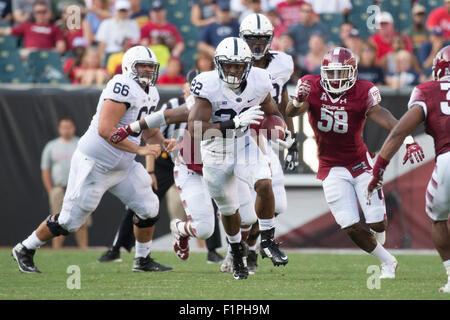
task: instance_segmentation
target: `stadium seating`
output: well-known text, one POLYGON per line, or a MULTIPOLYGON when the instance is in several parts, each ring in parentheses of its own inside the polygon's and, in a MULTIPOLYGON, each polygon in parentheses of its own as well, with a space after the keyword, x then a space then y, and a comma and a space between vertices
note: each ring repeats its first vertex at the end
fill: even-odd
POLYGON ((7 49, 14 49, 18 47, 18 38, 14 36, 0 36, 0 50, 7 49))
POLYGON ((426 8, 426 11, 427 15, 434 9, 442 5, 442 0, 420 0, 416 2, 422 5, 426 8))
POLYGON ((10 50, 4 49, 0 51, 0 59, 2 62, 0 65, 0 82, 5 83, 24 83, 31 82, 31 78, 30 78, 26 69, 22 63, 18 49, 12 49, 10 50))
POLYGON ((329 37, 328 41, 330 41, 337 45, 341 42, 339 34, 341 25, 344 21, 344 18, 342 14, 321 14, 320 17, 321 22, 322 22, 328 27, 329 33, 329 37))
POLYGON ((200 30, 190 22, 190 9, 189 2, 184 0, 164 0, 163 2, 167 10, 167 20, 171 23, 175 24, 178 28, 184 40, 186 46, 181 58, 183 63, 184 71, 186 72, 193 67, 196 50, 198 35, 200 30))
POLYGON ((44 50, 32 52, 29 54, 28 61, 29 67, 33 82, 46 83, 71 83, 63 74, 62 69, 61 57, 58 53, 54 51, 44 50))
POLYGON ((348 20, 355 25, 355 27, 359 30, 361 38, 365 39, 369 38, 372 34, 376 32, 375 28, 368 29, 368 21, 369 15, 373 14, 373 11, 367 11, 369 6, 373 5, 373 0, 353 0, 352 3, 353 8, 348 17, 348 20))

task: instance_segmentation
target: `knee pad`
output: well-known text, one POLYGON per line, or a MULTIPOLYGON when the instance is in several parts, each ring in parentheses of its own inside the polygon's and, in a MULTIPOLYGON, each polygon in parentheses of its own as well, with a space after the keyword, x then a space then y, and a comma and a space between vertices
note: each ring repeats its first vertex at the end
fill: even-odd
POLYGON ((159 219, 159 212, 158 215, 152 218, 144 219, 139 218, 135 213, 133 217, 133 224, 139 228, 145 228, 152 227, 159 219))
POLYGON ((214 232, 214 224, 210 225, 212 224, 205 222, 201 222, 199 223, 195 223, 195 226, 192 224, 195 229, 197 237, 198 238, 202 240, 205 240, 209 238, 214 232))
POLYGON ((69 231, 68 231, 61 226, 58 222, 59 213, 54 216, 54 221, 51 220, 52 216, 53 215, 49 215, 46 220, 47 224, 47 226, 52 234, 56 237, 62 235, 66 236, 67 235, 69 234, 69 231))

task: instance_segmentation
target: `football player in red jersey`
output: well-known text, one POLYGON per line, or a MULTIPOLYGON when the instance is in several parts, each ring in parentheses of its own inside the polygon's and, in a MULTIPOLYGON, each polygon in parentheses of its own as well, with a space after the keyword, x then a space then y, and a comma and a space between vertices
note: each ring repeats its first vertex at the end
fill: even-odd
POLYGON ((419 85, 413 91, 408 106, 409 111, 403 116, 394 128, 383 145, 373 170, 373 177, 368 187, 368 194, 381 187, 384 170, 400 146, 405 136, 409 134, 424 121, 425 132, 433 137, 435 146, 435 167, 429 182, 426 193, 426 206, 425 210, 431 220, 431 226, 432 240, 441 257, 448 276, 448 283, 439 290, 450 294, 450 238, 448 226, 448 221, 450 210, 450 83, 450 46, 446 46, 438 52, 433 62, 433 80, 419 85))
MULTIPOLYGON (((381 261, 382 270, 380 278, 395 278, 396 259, 383 247, 387 223, 385 205, 381 189, 371 197, 371 206, 366 201, 366 189, 371 177, 372 160, 362 137, 362 132, 366 119, 369 118, 383 128, 389 131, 393 129, 397 121, 388 110, 379 105, 381 98, 378 88, 367 80, 357 80, 357 66, 355 57, 351 51, 337 46, 326 53, 322 62, 320 75, 306 75, 298 81, 295 99, 288 104, 287 114, 292 117, 308 112, 309 122, 314 132, 318 147, 319 168, 317 177, 322 180, 325 198, 336 221, 349 236, 355 244, 381 261), (360 204, 371 232, 365 230, 359 222, 358 200, 360 204)), ((410 137, 412 143, 406 147, 411 150, 410 159, 421 149, 410 137)))

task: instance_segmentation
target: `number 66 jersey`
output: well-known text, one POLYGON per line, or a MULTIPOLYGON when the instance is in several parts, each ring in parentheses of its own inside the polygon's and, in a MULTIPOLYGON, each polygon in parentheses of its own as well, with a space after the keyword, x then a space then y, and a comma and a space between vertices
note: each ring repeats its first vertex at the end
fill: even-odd
MULTIPOLYGON (((98 122, 102 107, 106 99, 125 104, 126 108, 125 113, 116 126, 119 127, 127 125, 146 116, 155 110, 160 98, 157 89, 153 86, 149 86, 148 94, 143 90, 136 81, 124 75, 115 75, 107 84, 100 97, 95 114, 86 133, 80 139, 78 146, 81 151, 86 155, 92 158, 100 165, 110 170, 123 169, 132 163, 136 155, 116 148, 111 145, 103 138, 98 134, 98 122)), ((141 139, 141 133, 130 135, 127 139, 131 140, 135 145, 140 145, 141 139)))
POLYGON ((320 75, 306 75, 300 81, 310 80, 311 86, 310 93, 306 101, 310 104, 308 112, 309 122, 314 132, 318 148, 319 168, 317 176, 319 179, 324 180, 332 167, 345 167, 355 177, 364 172, 371 169, 371 159, 362 137, 362 132, 366 119, 366 113, 372 107, 380 103, 381 99, 378 88, 370 82, 365 80, 356 80, 355 85, 344 93, 340 95, 336 96, 330 94, 322 87, 320 75))

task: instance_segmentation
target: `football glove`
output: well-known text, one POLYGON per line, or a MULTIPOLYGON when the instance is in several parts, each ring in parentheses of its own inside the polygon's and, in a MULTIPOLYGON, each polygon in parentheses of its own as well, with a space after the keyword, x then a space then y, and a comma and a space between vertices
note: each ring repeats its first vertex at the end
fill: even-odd
POLYGON ((369 183, 367 191, 367 204, 370 205, 370 199, 372 194, 374 190, 379 190, 382 188, 383 180, 383 175, 387 166, 390 162, 379 155, 373 169, 372 173, 373 177, 369 183))
POLYGON ((252 124, 258 125, 260 122, 257 120, 262 120, 264 117, 264 112, 262 111, 260 106, 258 105, 259 106, 254 106, 243 112, 233 118, 234 125, 236 129, 241 127, 245 127, 252 124))
POLYGON ((288 150, 288 152, 285 159, 285 164, 284 169, 288 171, 293 171, 297 168, 299 163, 298 158, 299 155, 298 150, 298 144, 296 140, 288 150))
POLYGON ((133 132, 131 129, 130 125, 128 125, 116 129, 112 132, 109 138, 110 142, 116 144, 122 141, 128 137, 133 132))
POLYGON ((405 164, 408 160, 409 159, 411 164, 413 164, 415 159, 417 163, 423 161, 424 157, 425 157, 424 154, 423 150, 420 145, 416 142, 410 137, 413 140, 411 141, 406 142, 406 153, 403 159, 403 164, 405 164))

